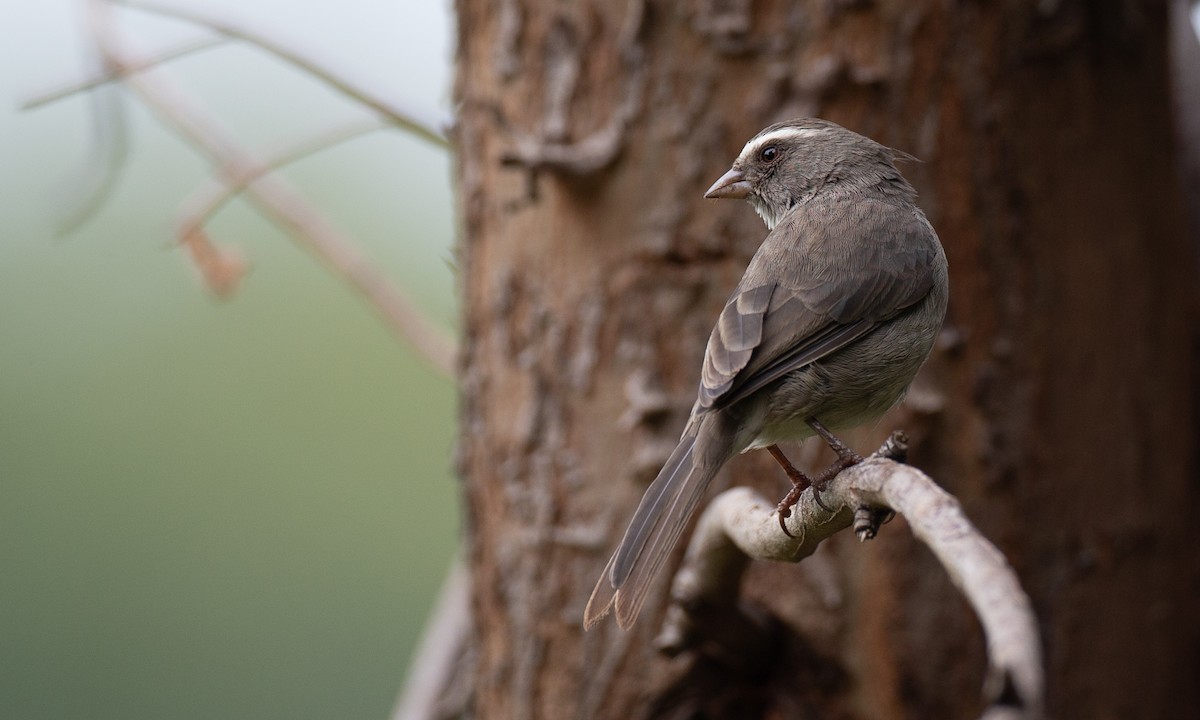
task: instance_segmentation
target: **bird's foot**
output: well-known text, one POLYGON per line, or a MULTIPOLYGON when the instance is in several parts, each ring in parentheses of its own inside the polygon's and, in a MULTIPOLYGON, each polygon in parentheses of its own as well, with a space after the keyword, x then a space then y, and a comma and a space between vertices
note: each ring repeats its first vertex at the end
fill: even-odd
POLYGON ((821 499, 821 493, 826 490, 829 484, 840 472, 861 462, 863 458, 852 450, 823 426, 820 422, 813 418, 807 422, 827 443, 834 450, 838 457, 834 463, 815 476, 809 477, 793 466, 776 444, 766 448, 771 455, 784 470, 793 484, 792 488, 777 506, 777 515, 782 530, 790 537, 794 537, 787 528, 786 519, 792 515, 792 509, 798 502, 804 490, 812 488, 814 502, 826 512, 835 512, 821 499))
POLYGON ((820 493, 826 489, 830 481, 842 471, 863 461, 862 457, 839 439, 814 417, 807 421, 809 425, 829 446, 839 456, 836 461, 811 480, 813 488, 815 502, 822 508, 828 512, 834 511, 820 499, 820 493))
POLYGON ((810 480, 813 490, 814 502, 827 512, 834 512, 834 510, 822 501, 820 493, 826 490, 829 484, 840 472, 861 462, 864 459, 851 451, 846 456, 840 455, 836 461, 810 480))
POLYGON ((793 466, 777 445, 771 445, 766 448, 771 455, 783 469, 793 484, 792 488, 777 506, 777 513, 780 526, 784 533, 790 537, 794 537, 788 529, 785 522, 792 514, 791 508, 796 505, 805 489, 814 486, 813 480, 793 466))
POLYGON ((793 487, 781 501, 777 504, 777 515, 780 526, 783 532, 790 537, 795 537, 788 529, 786 523, 786 519, 792 516, 792 508, 798 501, 804 489, 797 485, 793 487))

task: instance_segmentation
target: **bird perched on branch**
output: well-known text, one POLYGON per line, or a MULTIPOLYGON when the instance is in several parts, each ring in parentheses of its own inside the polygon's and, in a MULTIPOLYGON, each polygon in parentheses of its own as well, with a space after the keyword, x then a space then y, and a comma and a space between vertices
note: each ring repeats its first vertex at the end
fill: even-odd
POLYGON ((916 204, 916 192, 894 165, 909 156, 820 118, 799 119, 770 126, 748 141, 729 171, 714 183, 704 197, 747 199, 770 230, 718 318, 705 351, 698 396, 678 445, 643 497, 622 540, 604 570, 585 611, 585 629, 614 609, 619 626, 626 629, 635 621, 654 576, 667 558, 713 477, 736 453, 767 448, 793 479, 793 491, 779 504, 780 525, 807 486, 817 491, 840 470, 862 460, 830 432, 872 422, 900 401, 929 352, 944 318, 948 292, 947 261, 935 231, 916 204), (793 468, 775 444, 801 440, 819 434, 839 454, 837 463, 812 478, 793 468))

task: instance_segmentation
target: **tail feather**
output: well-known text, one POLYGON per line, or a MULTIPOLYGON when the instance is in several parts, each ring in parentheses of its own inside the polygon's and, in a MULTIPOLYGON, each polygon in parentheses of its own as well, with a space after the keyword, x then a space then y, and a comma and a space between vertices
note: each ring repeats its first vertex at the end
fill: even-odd
POLYGON ((646 491, 620 544, 609 561, 595 588, 585 611, 584 620, 585 629, 590 628, 615 607, 618 625, 626 630, 634 622, 655 576, 671 552, 709 484, 727 457, 724 451, 712 452, 710 434, 702 427, 698 434, 686 433, 656 478, 646 491))
POLYGON ((695 437, 685 437, 679 443, 666 464, 644 495, 615 553, 609 579, 614 587, 621 588, 627 581, 646 547, 667 516, 665 510, 676 505, 680 496, 687 487, 692 478, 695 437))

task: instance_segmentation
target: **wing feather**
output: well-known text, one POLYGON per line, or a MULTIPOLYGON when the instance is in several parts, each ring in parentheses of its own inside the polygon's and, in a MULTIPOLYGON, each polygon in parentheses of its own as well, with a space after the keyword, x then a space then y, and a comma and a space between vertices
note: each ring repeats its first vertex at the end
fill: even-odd
POLYGON ((805 213, 791 213, 770 233, 719 317, 710 338, 703 365, 699 393, 700 408, 726 407, 797 369, 831 354, 869 333, 872 329, 924 298, 933 286, 940 251, 931 227, 918 210, 880 200, 863 200, 805 213), (848 242, 833 235, 841 227, 872 235, 867 242, 848 242), (766 278, 779 278, 773 282, 761 282, 766 278))

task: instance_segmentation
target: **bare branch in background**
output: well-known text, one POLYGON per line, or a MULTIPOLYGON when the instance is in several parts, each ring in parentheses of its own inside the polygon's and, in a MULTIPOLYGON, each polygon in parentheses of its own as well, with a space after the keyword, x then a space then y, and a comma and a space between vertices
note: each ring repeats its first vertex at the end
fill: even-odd
MULTIPOLYGON (((102 69, 83 81, 63 83, 60 87, 34 95, 20 104, 21 110, 33 110, 80 93, 86 93, 92 124, 90 158, 79 177, 72 179, 69 196, 62 199, 57 206, 65 209, 58 227, 59 234, 67 234, 84 224, 103 206, 115 187, 129 151, 128 130, 122 96, 108 85, 122 76, 106 63, 98 62, 102 69)), ((128 72, 138 72, 226 43, 228 38, 219 37, 187 42, 142 60, 138 65, 130 68, 128 72)))
POLYGON ((117 180, 129 154, 129 132, 123 97, 113 88, 95 88, 87 94, 91 134, 88 149, 88 160, 84 164, 84 171, 67 182, 67 190, 55 207, 62 208, 56 231, 62 236, 81 226, 101 208, 116 188, 117 180))
MULTIPOLYGON (((341 77, 301 53, 263 35, 231 22, 180 8, 117 0, 134 9, 196 24, 220 35, 186 42, 152 56, 133 59, 119 68, 107 63, 105 69, 84 80, 65 83, 59 87, 36 94, 22 102, 21 109, 32 110, 79 93, 99 90, 108 84, 161 65, 226 43, 230 40, 240 40, 274 55, 334 88, 356 103, 376 111, 384 123, 413 134, 442 148, 450 147, 449 140, 437 123, 413 110, 402 108, 398 103, 381 98, 341 77)), ((127 152, 124 127, 110 122, 113 101, 107 96, 91 92, 96 135, 93 154, 96 161, 87 164, 88 171, 75 193, 81 199, 63 204, 72 208, 62 224, 61 232, 69 232, 90 218, 103 203, 113 186, 127 152)), ((295 151, 267 164, 267 168, 275 168, 309 154, 328 148, 343 140, 379 127, 373 124, 368 130, 330 132, 330 139, 312 140, 310 149, 295 151)), ((212 200, 213 208, 184 216, 204 215, 195 219, 203 222, 252 180, 246 180, 226 195, 212 200)), ((185 221, 182 235, 188 243, 198 237, 191 221, 185 221)))
POLYGON ((1029 599, 1003 555, 967 520, 958 502, 921 471, 886 457, 896 441, 892 439, 879 454, 839 474, 820 495, 828 511, 816 502, 809 488, 786 523, 794 539, 780 531, 775 504, 745 486, 721 493, 703 512, 672 585, 672 600, 656 645, 669 655, 700 648, 709 653, 724 640, 708 636, 712 627, 731 623, 701 622, 700 618, 743 616, 737 602, 740 579, 751 558, 797 563, 813 553, 821 541, 852 525, 861 538, 872 537, 884 512, 893 511, 905 517, 915 536, 930 548, 975 610, 986 636, 990 668, 984 693, 990 705, 984 717, 1041 718, 1043 703, 1043 670, 1037 625, 1029 599))
POLYGON ((391 716, 391 720, 431 720, 465 716, 469 704, 470 684, 465 680, 471 674, 461 666, 471 661, 468 652, 472 621, 470 609, 470 574, 460 555, 453 562, 424 627, 420 641, 412 656, 408 674, 391 716))
POLYGON ((249 185, 268 173, 276 171, 292 163, 362 135, 379 130, 384 127, 379 120, 371 120, 342 127, 301 143, 258 166, 241 168, 242 176, 235 178, 225 178, 226 182, 208 184, 186 201, 180 214, 179 237, 185 239, 203 230, 204 226, 231 200, 243 192, 249 185))
POLYGON ((203 281, 213 294, 221 298, 228 298, 234 294, 247 269, 247 264, 242 254, 234 248, 214 244, 201 226, 180 235, 179 242, 188 252, 194 266, 200 274, 203 281))
MULTIPOLYGON (((60 87, 38 93, 21 102, 20 110, 33 110, 54 102, 70 97, 78 93, 97 89, 105 85, 121 79, 120 75, 113 72, 107 68, 84 80, 64 83, 60 87)), ((159 54, 141 59, 138 64, 127 69, 126 72, 139 72, 209 49, 216 47, 228 42, 226 36, 189 41, 163 51, 159 54)))
POLYGON ((136 0, 116 0, 123 6, 200 25, 226 37, 246 42, 274 55, 320 80, 358 104, 376 111, 390 122, 438 146, 449 147, 449 142, 436 121, 422 117, 414 110, 402 107, 393 100, 386 99, 336 74, 297 51, 261 33, 221 18, 192 10, 136 0))
MULTIPOLYGON (((248 177, 258 178, 245 188, 245 195, 265 216, 286 230, 367 299, 396 333, 409 342, 432 367, 444 375, 453 376, 455 347, 450 335, 419 311, 410 297, 375 269, 367 257, 326 218, 280 177, 269 173, 269 165, 256 159, 176 85, 164 79, 160 72, 133 74, 133 69, 146 64, 121 42, 113 17, 111 4, 105 0, 89 0, 87 5, 89 25, 106 62, 163 123, 213 162, 215 174, 224 182, 235 186, 248 177)), ((195 258, 229 260, 228 254, 210 246, 203 232, 194 232, 183 238, 195 258)), ((237 266, 221 261, 219 269, 233 271, 237 266)), ((216 277, 237 279, 224 271, 216 277)), ((229 288, 213 287, 216 292, 229 288)))

